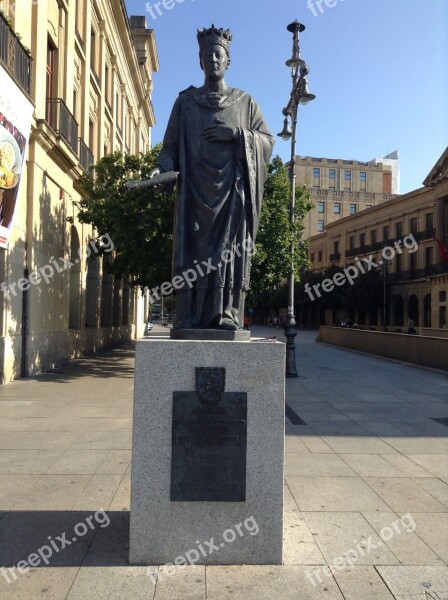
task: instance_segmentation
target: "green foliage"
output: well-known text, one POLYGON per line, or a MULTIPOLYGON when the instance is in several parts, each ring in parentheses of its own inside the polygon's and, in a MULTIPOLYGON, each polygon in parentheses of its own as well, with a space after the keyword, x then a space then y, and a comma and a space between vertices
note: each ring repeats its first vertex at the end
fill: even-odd
MULTIPOLYGON (((79 211, 79 222, 92 224, 99 235, 108 233, 113 241, 116 253, 111 269, 113 273, 130 275, 136 284, 153 288, 171 279, 171 264, 173 237, 175 192, 168 194, 164 191, 130 191, 122 186, 127 180, 147 177, 156 163, 161 148, 158 144, 145 156, 123 155, 117 152, 100 159, 94 167, 94 174, 84 174, 81 178, 82 199, 76 205, 79 211)), ((290 244, 294 244, 295 274, 308 265, 307 245, 302 239, 303 221, 312 206, 308 191, 304 188, 297 189, 294 224, 290 220, 290 182, 284 165, 279 157, 274 157, 268 167, 268 176, 252 268, 250 302, 255 305, 266 297, 279 293, 288 276, 291 262, 290 244)))
POLYGON ((117 274, 126 274, 133 278, 134 283, 152 288, 171 278, 171 262, 173 235, 175 194, 158 191, 130 191, 122 186, 129 179, 147 178, 151 170, 155 165, 162 146, 157 145, 146 155, 137 156, 116 152, 100 159, 94 167, 94 174, 84 174, 81 178, 82 199, 76 203, 79 210, 79 222, 92 224, 99 235, 108 233, 113 241, 116 253, 110 270, 117 274))
POLYGON ((276 156, 268 166, 268 174, 261 214, 260 224, 256 241, 256 252, 253 259, 251 275, 251 287, 247 302, 255 305, 265 304, 268 298, 273 296, 286 282, 291 266, 291 245, 294 250, 294 270, 296 275, 309 265, 307 252, 308 244, 302 237, 304 226, 304 219, 313 206, 307 189, 303 187, 296 188, 295 211, 295 220, 291 223, 290 214, 291 190, 287 171, 280 157, 276 156))

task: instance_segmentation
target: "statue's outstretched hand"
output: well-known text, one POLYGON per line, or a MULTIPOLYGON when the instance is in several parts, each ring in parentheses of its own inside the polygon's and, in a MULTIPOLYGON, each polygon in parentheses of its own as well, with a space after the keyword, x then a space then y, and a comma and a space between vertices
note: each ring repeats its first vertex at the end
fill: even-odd
POLYGON ((229 125, 219 119, 215 118, 216 125, 208 128, 204 129, 202 136, 207 140, 212 142, 216 141, 220 142, 224 141, 232 141, 236 139, 238 131, 237 128, 229 125))
POLYGON ((152 169, 150 173, 149 174, 149 179, 151 179, 156 176, 160 175, 161 173, 160 169, 157 167, 153 169, 152 169))

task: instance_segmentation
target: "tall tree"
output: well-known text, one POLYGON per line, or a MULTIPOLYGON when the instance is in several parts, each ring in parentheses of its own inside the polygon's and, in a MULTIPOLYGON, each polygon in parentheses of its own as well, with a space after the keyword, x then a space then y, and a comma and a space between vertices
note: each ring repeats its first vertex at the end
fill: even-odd
POLYGON ((269 297, 285 284, 291 267, 291 244, 294 249, 294 275, 298 278, 299 271, 309 266, 307 242, 303 239, 304 219, 313 206, 308 190, 304 187, 296 188, 295 207, 295 217, 292 223, 290 217, 291 188, 287 170, 280 157, 275 156, 268 166, 268 176, 266 184, 259 229, 256 242, 256 251, 253 260, 250 289, 248 300, 251 304, 259 305, 266 302, 269 297))
POLYGON ((110 270, 117 274, 124 273, 132 277, 136 284, 152 288, 171 279, 171 263, 175 194, 160 190, 144 191, 129 190, 123 187, 125 182, 132 178, 146 178, 156 163, 161 148, 158 144, 146 155, 136 156, 117 152, 103 157, 94 166, 94 174, 84 174, 81 178, 82 199, 76 203, 79 211, 78 216, 79 222, 92 224, 100 235, 108 233, 113 241, 116 253, 110 270))
MULTIPOLYGON (((171 265, 175 192, 168 193, 164 190, 138 191, 125 189, 124 183, 131 178, 146 178, 156 163, 162 146, 156 145, 146 156, 123 155, 118 152, 103 157, 94 166, 94 173, 84 174, 81 178, 82 199, 77 202, 79 222, 92 224, 100 235, 108 232, 117 251, 111 269, 116 274, 124 273, 133 277, 135 283, 153 288, 171 279, 171 265)), ((302 239, 303 221, 312 206, 308 192, 304 187, 296 190, 296 206, 294 224, 290 219, 290 183, 286 169, 280 157, 274 157, 268 167, 268 175, 252 270, 249 302, 256 304, 280 289, 287 279, 291 262, 290 245, 294 244, 294 262, 296 274, 308 265, 307 245, 302 239)))

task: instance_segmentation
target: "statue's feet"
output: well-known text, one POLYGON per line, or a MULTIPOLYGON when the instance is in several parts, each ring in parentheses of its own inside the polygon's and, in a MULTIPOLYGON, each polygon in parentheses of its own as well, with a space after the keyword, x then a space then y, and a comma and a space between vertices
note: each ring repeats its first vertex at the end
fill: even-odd
POLYGON ((220 329, 231 331, 235 331, 239 329, 238 325, 233 321, 232 320, 227 318, 223 318, 219 326, 220 329))

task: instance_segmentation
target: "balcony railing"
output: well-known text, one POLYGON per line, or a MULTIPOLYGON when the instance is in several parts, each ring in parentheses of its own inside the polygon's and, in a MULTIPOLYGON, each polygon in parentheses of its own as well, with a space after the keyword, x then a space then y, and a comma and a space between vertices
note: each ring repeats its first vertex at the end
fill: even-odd
POLYGON ((5 19, 4 15, 0 11, 0 61, 13 78, 24 91, 31 99, 31 67, 32 59, 27 52, 5 19))
POLYGON ((90 168, 94 163, 94 157, 90 150, 82 138, 79 138, 79 160, 80 164, 84 171, 89 172, 90 168))
POLYGON ((330 260, 331 262, 335 261, 339 261, 341 256, 339 252, 335 252, 337 253, 330 254, 330 260))
POLYGON ((78 155, 78 124, 62 99, 58 98, 59 99, 47 99, 46 116, 46 120, 55 133, 63 138, 77 157, 78 155))

